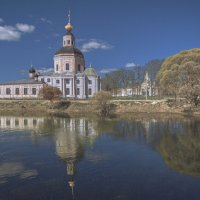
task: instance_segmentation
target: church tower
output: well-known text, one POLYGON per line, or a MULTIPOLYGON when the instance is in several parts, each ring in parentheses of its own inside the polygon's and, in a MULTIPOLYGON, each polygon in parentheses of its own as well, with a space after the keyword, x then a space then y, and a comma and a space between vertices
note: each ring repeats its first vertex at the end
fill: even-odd
POLYGON ((54 58, 54 72, 57 73, 64 73, 71 72, 75 74, 84 72, 85 66, 85 62, 84 57, 82 53, 79 49, 76 48, 75 43, 75 37, 72 32, 73 28, 72 24, 71 23, 71 14, 69 10, 68 18, 68 22, 65 28, 67 32, 66 33, 63 37, 63 46, 60 50, 55 53, 54 58))
POLYGON ((68 23, 65 27, 66 31, 67 29, 67 34, 63 36, 63 47, 71 47, 71 46, 75 47, 75 38, 73 34, 72 33, 73 26, 71 24, 71 17, 70 12, 69 10, 68 19, 68 23))

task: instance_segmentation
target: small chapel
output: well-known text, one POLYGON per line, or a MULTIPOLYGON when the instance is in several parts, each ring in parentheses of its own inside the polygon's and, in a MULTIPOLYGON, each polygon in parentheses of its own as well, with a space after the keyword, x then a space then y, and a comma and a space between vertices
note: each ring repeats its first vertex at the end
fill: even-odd
POLYGON ((86 99, 92 97, 101 90, 101 79, 91 64, 87 69, 85 66, 85 61, 83 53, 76 46, 76 42, 74 34, 72 33, 73 27, 71 23, 71 16, 69 11, 68 18, 68 22, 65 27, 66 33, 63 37, 63 46, 55 53, 54 58, 54 67, 51 71, 45 72, 41 72, 33 67, 30 68, 29 73, 29 78, 27 79, 4 83, 0 83, 0 98, 16 99, 25 98, 38 98, 40 90, 46 85, 48 85, 59 88, 62 93, 63 98, 69 98, 86 99))

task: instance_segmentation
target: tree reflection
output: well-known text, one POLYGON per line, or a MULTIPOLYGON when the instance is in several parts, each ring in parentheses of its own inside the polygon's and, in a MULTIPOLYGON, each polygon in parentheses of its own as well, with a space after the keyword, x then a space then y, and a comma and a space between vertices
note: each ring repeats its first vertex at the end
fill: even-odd
POLYGON ((195 120, 193 120, 184 125, 184 132, 180 132, 179 134, 170 134, 169 132, 165 132, 163 135, 159 144, 157 147, 158 150, 161 154, 167 165, 173 169, 182 173, 186 175, 188 175, 196 177, 200 177, 200 125, 199 121, 195 120))

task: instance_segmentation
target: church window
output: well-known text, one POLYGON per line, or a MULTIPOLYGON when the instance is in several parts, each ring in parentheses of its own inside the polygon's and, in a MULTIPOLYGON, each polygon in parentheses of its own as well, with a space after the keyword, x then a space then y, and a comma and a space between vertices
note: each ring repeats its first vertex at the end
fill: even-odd
POLYGON ((70 79, 66 79, 66 84, 70 84, 70 79))
POLYGON ((50 78, 48 78, 47 80, 48 84, 50 82, 50 78))
POLYGON ((18 95, 19 95, 19 88, 15 88, 15 94, 18 95))
POLYGON ((70 45, 70 40, 67 40, 68 45, 70 45))
POLYGON ((66 63, 66 70, 69 70, 69 63, 66 63))
POLYGON ((36 88, 32 88, 32 95, 36 95, 36 88))
POLYGON ((92 95, 92 90, 93 89, 89 88, 88 93, 88 95, 92 95))
POLYGON ((10 95, 11 93, 11 89, 10 88, 6 88, 6 95, 10 95))
POLYGON ((80 95, 80 88, 77 88, 77 95, 80 95))
POLYGON ((27 95, 28 93, 28 88, 24 88, 24 95, 27 95))
POLYGON ((92 84, 92 80, 88 80, 88 84, 91 85, 92 84))
POLYGON ((56 66, 56 71, 58 71, 58 63, 56 66))
POLYGON ((79 63, 78 65, 78 71, 80 72, 81 71, 81 67, 79 63))
POLYGON ((80 84, 80 80, 78 78, 76 81, 77 84, 80 84))
POLYGON ((56 80, 56 84, 59 84, 60 82, 60 80, 56 80))
POLYGON ((66 88, 66 95, 70 95, 70 89, 68 88, 66 88))

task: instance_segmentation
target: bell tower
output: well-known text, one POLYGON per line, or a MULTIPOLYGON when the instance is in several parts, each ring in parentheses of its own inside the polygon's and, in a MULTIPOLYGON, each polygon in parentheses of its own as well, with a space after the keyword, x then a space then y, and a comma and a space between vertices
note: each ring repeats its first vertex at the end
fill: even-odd
POLYGON ((72 33, 73 26, 71 24, 71 14, 69 10, 68 19, 68 23, 65 27, 65 28, 67 31, 66 35, 63 36, 63 47, 75 47, 75 38, 73 34, 72 33))

